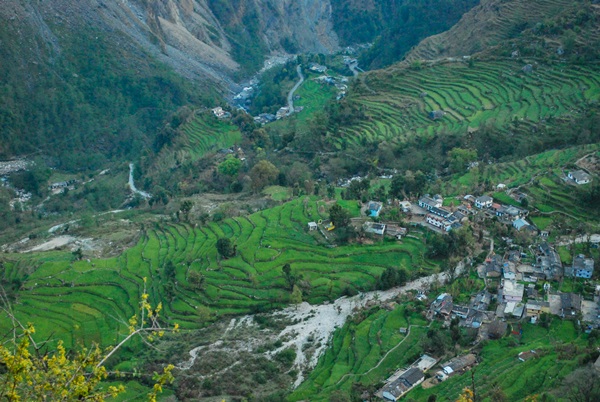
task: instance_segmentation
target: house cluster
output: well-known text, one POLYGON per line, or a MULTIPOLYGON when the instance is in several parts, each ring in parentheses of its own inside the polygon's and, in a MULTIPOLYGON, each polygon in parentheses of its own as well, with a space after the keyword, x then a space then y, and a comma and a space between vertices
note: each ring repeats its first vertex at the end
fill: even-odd
POLYGON ((346 96, 348 88, 347 84, 349 80, 345 77, 336 77, 325 75, 313 79, 317 82, 324 84, 335 86, 338 91, 336 99, 339 100, 346 96))
POLYGON ((441 382, 447 380, 448 378, 458 374, 462 374, 467 370, 477 364, 477 359, 475 355, 471 353, 459 356, 458 356, 446 362, 441 365, 441 369, 436 374, 436 379, 441 382))
POLYGON ((564 267, 556 250, 544 241, 534 250, 535 258, 534 262, 524 263, 521 258, 528 256, 519 250, 511 250, 503 256, 495 254, 486 259, 485 263, 479 270, 480 276, 489 281, 498 280, 498 292, 497 296, 498 306, 495 312, 496 317, 506 318, 510 317, 516 319, 531 318, 532 323, 536 321, 541 313, 550 313, 564 318, 573 317, 582 312, 585 321, 600 325, 600 318, 597 313, 600 312, 600 306, 597 301, 585 301, 578 294, 553 291, 548 282, 544 283, 545 298, 540 297, 536 288, 535 283, 539 281, 556 281, 566 277, 590 279, 594 272, 594 260, 581 254, 575 257, 571 265, 564 267))
POLYGON ((311 63, 309 66, 309 70, 316 73, 324 73, 327 71, 327 67, 323 65, 321 65, 317 63, 311 63))
POLYGON ((463 305, 455 304, 451 295, 444 293, 438 296, 432 303, 429 310, 428 315, 430 319, 437 318, 447 321, 453 318, 458 318, 460 326, 468 327, 478 329, 494 320, 495 316, 493 312, 487 310, 492 300, 492 294, 485 290, 478 293, 472 297, 468 305, 463 305))
POLYGON ((58 193, 62 192, 66 189, 73 190, 78 181, 74 179, 69 180, 65 181, 51 183, 48 187, 48 189, 54 193, 58 193))
POLYGON ((422 208, 428 211, 425 218, 428 224, 445 232, 462 227, 462 222, 466 219, 466 215, 459 210, 452 212, 446 208, 443 207, 443 199, 439 194, 432 197, 425 195, 418 200, 418 205, 422 208))
POLYGON ((277 119, 276 115, 271 113, 262 113, 252 119, 258 124, 264 125, 275 121, 277 120, 277 119))
POLYGON ((399 370, 387 380, 385 385, 380 392, 384 400, 394 402, 398 400, 404 395, 419 384, 425 379, 425 373, 436 364, 438 360, 428 355, 423 355, 408 368, 399 370))

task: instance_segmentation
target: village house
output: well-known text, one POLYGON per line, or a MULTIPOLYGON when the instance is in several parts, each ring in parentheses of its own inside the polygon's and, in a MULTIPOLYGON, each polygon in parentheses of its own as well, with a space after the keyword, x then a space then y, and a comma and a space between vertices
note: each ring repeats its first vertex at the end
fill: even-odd
POLYGON ((491 302, 492 298, 492 294, 486 290, 484 290, 475 295, 471 299, 470 307, 473 309, 483 311, 487 310, 488 307, 491 302))
POLYGON ((486 195, 482 195, 484 196, 477 197, 475 200, 475 206, 480 209, 486 209, 491 207, 493 202, 492 198, 486 195))
POLYGON ((578 185, 582 185, 585 184, 590 183, 592 179, 590 175, 586 172, 582 170, 576 170, 578 171, 569 172, 568 174, 568 178, 578 185))
POLYGON ((464 306, 457 305, 453 305, 452 311, 451 311, 453 316, 463 319, 465 319, 469 316, 470 310, 468 307, 464 306))
POLYGON ((65 181, 57 182, 56 182, 49 185, 48 188, 50 190, 60 190, 68 188, 73 188, 74 186, 77 182, 77 180, 73 179, 65 181))
POLYGON ((508 221, 514 221, 526 217, 529 211, 513 206, 505 205, 503 204, 493 203, 491 208, 495 213, 497 217, 502 218, 508 221))
POLYGON ((315 222, 309 222, 308 225, 309 231, 316 231, 318 227, 317 223, 315 222))
POLYGON ((316 63, 311 63, 309 69, 314 72, 319 73, 324 73, 326 70, 327 72, 327 67, 316 63))
POLYGON ((214 116, 220 119, 231 117, 231 114, 223 109, 222 107, 216 107, 212 109, 214 116))
POLYGON ((366 222, 363 226, 363 228, 366 233, 370 233, 380 235, 384 235, 386 229, 386 225, 385 224, 370 222, 366 222))
POLYGON ((411 211, 412 204, 408 201, 402 201, 398 203, 400 207, 404 213, 407 213, 411 211))
POLYGON ((394 402, 401 398, 405 394, 424 380, 424 375, 423 371, 416 367, 412 367, 405 372, 392 382, 383 388, 382 396, 386 400, 394 402))
POLYGON ((441 293, 432 303, 430 307, 430 312, 433 316, 438 315, 448 318, 452 312, 453 304, 453 299, 451 295, 447 293, 441 293))
POLYGON ((367 206, 367 215, 371 217, 378 217, 384 205, 380 202, 374 201, 370 201, 367 206))
POLYGON ((466 355, 456 357, 442 364, 442 369, 436 373, 436 378, 440 381, 444 381, 448 378, 458 373, 462 373, 477 363, 477 360, 475 355, 471 353, 466 355))
POLYGON ((418 206, 429 211, 434 208, 441 208, 443 204, 443 200, 441 197, 437 198, 433 198, 428 195, 425 195, 418 200, 418 206))
POLYGON ((448 232, 453 229, 452 228, 453 223, 446 219, 442 217, 434 215, 430 213, 431 214, 427 214, 426 218, 426 222, 431 225, 435 227, 439 228, 446 232, 448 232))
POLYGON ((520 352, 518 355, 518 360, 522 362, 524 362, 533 358, 537 356, 536 352, 535 350, 532 350, 528 351, 520 352))
POLYGON ((389 236, 397 238, 399 240, 408 233, 408 229, 394 224, 387 224, 386 230, 386 234, 389 236))
POLYGON ((443 118, 445 114, 444 111, 440 110, 434 110, 429 113, 429 118, 433 120, 437 120, 443 118))
POLYGON ((515 302, 520 303, 523 299, 524 289, 524 285, 520 284, 515 281, 508 280, 504 280, 503 287, 499 291, 499 299, 506 303, 511 302, 515 302))
POLYGON ((541 313, 550 313, 550 306, 549 302, 543 301, 534 300, 530 300, 525 305, 526 309, 526 313, 527 317, 539 317, 541 313))
POLYGON ((573 293, 561 293, 560 296, 561 307, 561 311, 560 316, 564 318, 573 318, 581 311, 581 307, 582 299, 580 295, 573 293))
POLYGON ((503 260, 501 256, 495 254, 489 258, 485 262, 485 276, 488 278, 497 278, 502 275, 503 267, 503 260))
POLYGON ((565 276, 569 277, 573 277, 589 279, 592 277, 594 270, 594 260, 591 258, 586 258, 584 254, 580 254, 573 259, 572 266, 565 268, 565 276))
POLYGON ((539 245, 539 252, 536 261, 539 268, 544 275, 546 279, 552 279, 557 280, 561 278, 564 274, 562 264, 560 257, 556 251, 546 242, 539 245))

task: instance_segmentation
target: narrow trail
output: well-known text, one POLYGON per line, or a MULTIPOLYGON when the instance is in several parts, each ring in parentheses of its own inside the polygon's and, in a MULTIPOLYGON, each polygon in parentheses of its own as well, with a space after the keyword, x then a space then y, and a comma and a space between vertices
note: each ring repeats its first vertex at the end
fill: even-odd
POLYGON ((294 113, 295 109, 294 110, 293 98, 295 91, 301 86, 305 79, 302 73, 301 69, 301 65, 298 65, 296 70, 299 77, 299 80, 290 91, 288 94, 287 100, 288 104, 289 112, 288 110, 288 115, 290 115, 294 113))

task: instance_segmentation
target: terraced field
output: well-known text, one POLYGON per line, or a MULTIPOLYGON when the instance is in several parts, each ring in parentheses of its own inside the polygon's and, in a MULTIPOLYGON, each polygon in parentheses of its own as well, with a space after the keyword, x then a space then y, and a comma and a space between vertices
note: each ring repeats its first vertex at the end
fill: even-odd
MULTIPOLYGON (((522 325, 523 334, 519 343, 511 337, 488 343, 479 354, 481 362, 475 369, 475 383, 478 394, 484 398, 496 384, 503 390, 509 400, 521 400, 526 396, 551 390, 559 385, 562 378, 570 373, 580 364, 577 360, 585 357, 587 353, 583 350, 585 335, 580 334, 575 328, 573 322, 555 320, 549 330, 526 323, 522 325), (517 359, 518 353, 535 349, 539 357, 523 362, 517 359)), ((428 395, 436 394, 438 401, 455 400, 465 387, 471 386, 471 375, 454 376, 433 388, 425 389, 418 387, 406 396, 418 400, 427 400, 428 395)))
POLYGON ((188 152, 195 159, 199 158, 207 153, 217 151, 218 149, 227 148, 241 141, 241 134, 238 128, 227 120, 221 120, 214 117, 211 111, 198 114, 195 119, 183 126, 182 130, 185 134, 187 140, 182 148, 188 152))
POLYGON ((482 0, 479 5, 467 12, 458 23, 446 32, 426 38, 407 55, 407 60, 411 61, 416 59, 429 60, 447 56, 457 56, 468 55, 497 44, 514 37, 516 33, 541 21, 548 20, 561 13, 581 7, 581 2, 569 0, 513 0, 509 2, 498 0, 482 0))
POLYGON ((359 383, 367 386, 375 384, 384 380, 398 368, 412 363, 421 352, 420 341, 427 331, 427 321, 416 314, 405 314, 405 304, 390 312, 385 310, 379 310, 371 314, 359 323, 349 322, 334 334, 332 345, 321 358, 317 366, 311 373, 309 377, 287 400, 294 401, 300 400, 321 401, 329 401, 332 392, 339 390, 350 392, 354 383, 359 383), (413 325, 409 334, 403 335, 399 333, 398 328, 413 325))
POLYGON ((504 132, 527 133, 537 130, 540 123, 551 124, 553 118, 574 116, 583 111, 587 105, 600 99, 600 67, 594 65, 582 66, 563 64, 537 65, 532 73, 527 74, 520 70, 526 62, 510 60, 477 61, 472 68, 463 63, 442 63, 421 69, 399 68, 388 70, 382 73, 366 75, 366 83, 373 93, 351 94, 349 100, 357 103, 364 108, 367 117, 357 124, 343 128, 334 145, 340 149, 344 146, 384 141, 399 142, 410 136, 428 136, 447 133, 465 134, 470 131, 474 133, 484 125, 488 125, 504 132), (431 120, 427 115, 434 110, 444 110, 445 116, 435 121, 431 120))
MULTIPOLYGON (((392 242, 369 246, 353 245, 330 248, 318 232, 307 232, 306 225, 309 220, 319 220, 320 200, 304 198, 245 217, 240 217, 196 228, 182 224, 165 224, 147 228, 138 244, 117 258, 87 261, 74 261, 70 252, 53 252, 30 255, 7 255, 4 270, 4 279, 22 278, 29 272, 13 309, 22 321, 35 323, 38 333, 60 335, 69 346, 77 340, 87 343, 94 341, 110 345, 125 332, 127 319, 135 313, 142 289, 144 277, 148 278, 149 292, 153 303, 164 302, 163 316, 171 322, 176 321, 184 328, 197 328, 206 320, 207 306, 213 315, 242 314, 289 304, 290 296, 289 286, 282 275, 283 264, 290 263, 294 274, 301 274, 310 287, 305 293, 305 299, 315 303, 339 297, 343 292, 369 289, 387 266, 400 266, 422 273, 436 272, 439 266, 423 258, 424 246, 420 238, 407 238, 401 243, 392 242), (219 257, 215 246, 217 238, 229 237, 237 246, 237 256, 226 260, 219 257), (199 289, 188 281, 193 270, 205 276, 205 283, 199 289), (170 282, 163 269, 169 260, 175 265, 175 280, 170 282)), ((0 330, 6 330, 7 320, 1 319, 0 330)))
MULTIPOLYGON (((546 216, 540 217, 541 226, 547 225, 552 213, 561 212, 577 219, 597 224, 600 220, 600 208, 582 204, 579 192, 589 190, 590 185, 576 186, 567 183, 564 179, 567 172, 571 170, 577 160, 585 155, 595 154, 600 157, 600 144, 594 144, 559 150, 554 150, 535 155, 513 162, 485 166, 476 173, 470 172, 445 186, 444 194, 457 195, 471 191, 478 183, 489 182, 493 187, 503 182, 509 189, 516 188, 528 195, 530 209, 537 209, 546 216)), ((494 194, 494 198, 506 203, 519 205, 502 190, 494 194)))

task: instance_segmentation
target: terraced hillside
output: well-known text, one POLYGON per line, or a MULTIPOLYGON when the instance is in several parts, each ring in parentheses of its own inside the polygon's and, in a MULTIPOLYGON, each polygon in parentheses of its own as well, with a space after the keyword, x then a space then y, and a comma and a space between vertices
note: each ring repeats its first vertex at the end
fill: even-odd
POLYGON ((181 127, 182 132, 186 135, 186 141, 182 148, 190 154, 193 159, 197 159, 210 152, 214 152, 220 149, 229 147, 241 141, 241 134, 238 128, 229 121, 224 119, 218 119, 210 112, 204 112, 197 115, 195 119, 181 127))
MULTIPOLYGON (((387 266, 404 267, 413 272, 428 273, 438 270, 438 265, 424 259, 424 244, 420 238, 407 238, 402 243, 392 242, 368 246, 354 245, 333 248, 325 247, 323 237, 317 232, 306 232, 306 222, 320 218, 323 205, 319 200, 304 198, 245 217, 240 217, 196 228, 182 224, 165 224, 147 228, 138 244, 117 258, 87 261, 73 261, 72 253, 54 252, 31 255, 8 255, 3 265, 3 279, 7 281, 20 277, 24 282, 14 304, 15 313, 22 321, 35 323, 38 333, 63 337, 66 343, 98 341, 104 344, 114 344, 115 339, 126 332, 126 320, 136 312, 144 277, 148 278, 149 292, 154 303, 163 302, 165 319, 178 322, 183 328, 196 328, 213 315, 242 314, 288 304, 290 300, 290 287, 282 274, 283 264, 290 263, 294 275, 303 275, 304 300, 319 302, 340 296, 344 292, 370 288, 387 266), (238 246, 236 256, 229 259, 220 258, 215 247, 217 240, 224 237, 229 238, 238 246), (174 264, 174 276, 169 276, 169 262, 174 264), (197 281, 198 273, 204 276, 204 281, 197 281)), ((8 323, 4 319, 0 321, 0 329, 5 330, 8 323)))
POLYGON ((367 387, 380 382, 389 376, 394 370, 403 365, 411 364, 422 351, 420 340, 426 336, 428 323, 421 315, 406 310, 408 305, 404 304, 390 312, 382 309, 371 314, 365 319, 359 322, 350 321, 334 334, 332 345, 321 358, 316 368, 311 372, 310 377, 287 399, 291 401, 303 400, 320 401, 329 401, 332 393, 341 390, 349 393, 355 383, 367 387), (411 324, 411 331, 405 335, 399 333, 398 328, 403 327, 407 328, 411 324))
POLYGON ((513 0, 509 1, 501 0, 482 0, 479 5, 464 14, 460 21, 449 30, 440 34, 431 36, 425 39, 406 56, 407 61, 418 60, 431 60, 449 56, 457 56, 470 55, 496 45, 521 33, 524 29, 533 27, 538 23, 543 23, 560 14, 574 10, 579 10, 584 2, 565 0, 513 0))
POLYGON ((366 75, 366 83, 370 91, 351 94, 349 101, 356 103, 367 115, 359 123, 341 128, 333 144, 339 149, 343 147, 385 141, 397 143, 413 136, 432 136, 436 134, 475 134, 483 127, 488 127, 513 136, 544 132, 562 121, 576 118, 591 105, 600 100, 600 67, 594 64, 583 65, 561 64, 538 64, 534 61, 506 59, 475 61, 470 68, 466 63, 454 62, 439 63, 421 69, 396 67, 383 72, 366 75), (444 111, 444 116, 436 120, 429 119, 429 113, 436 110, 444 111), (534 63, 533 72, 527 74, 521 70, 528 63, 534 63))
MULTIPOLYGON (((447 183, 444 192, 450 195, 457 195, 469 192, 482 183, 488 183, 492 186, 502 183, 507 186, 507 191, 517 190, 528 195, 529 209, 536 211, 539 218, 532 218, 541 222, 555 214, 559 213, 582 222, 596 225, 600 224, 600 205, 593 205, 583 200, 582 196, 591 191, 593 184, 578 186, 569 183, 565 178, 569 171, 578 169, 576 165, 577 161, 585 156, 600 158, 600 144, 594 144, 558 150, 554 150, 535 155, 513 162, 490 165, 465 174, 457 180, 447 183)), ((509 204, 519 205, 516 201, 509 196, 506 191, 498 191, 493 195, 496 199, 509 204)))

